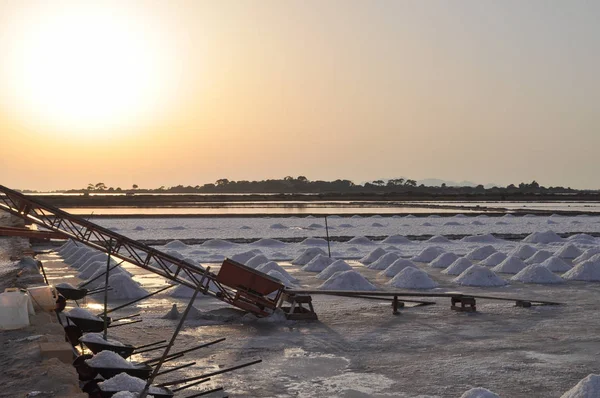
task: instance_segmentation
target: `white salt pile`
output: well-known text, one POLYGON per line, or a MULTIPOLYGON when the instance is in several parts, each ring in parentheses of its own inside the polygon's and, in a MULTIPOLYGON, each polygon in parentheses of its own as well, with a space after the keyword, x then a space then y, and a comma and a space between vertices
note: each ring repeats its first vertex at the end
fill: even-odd
POLYGON ((542 262, 551 257, 552 257, 552 253, 548 251, 544 250, 537 251, 534 255, 527 259, 525 261, 526 264, 538 264, 542 262))
POLYGON ((469 224, 480 226, 484 225, 486 224, 480 221, 476 220, 474 221, 473 221, 469 224))
POLYGON ((589 259, 595 255, 600 253, 600 247, 593 247, 586 250, 579 256, 573 260, 573 263, 579 263, 585 261, 589 259))
POLYGON ((523 239, 523 242, 530 243, 540 243, 545 244, 557 242, 562 242, 564 239, 552 231, 546 231, 544 232, 534 232, 523 239))
POLYGON ((286 243, 279 241, 279 240, 267 238, 263 238, 251 243, 251 245, 255 246, 268 247, 285 247, 286 243))
POLYGON ((327 240, 326 240, 322 238, 306 238, 300 243, 301 245, 314 246, 327 246, 327 240))
POLYGON ((185 256, 181 253, 178 252, 174 250, 168 250, 164 252, 166 253, 166 254, 178 259, 183 259, 185 256))
POLYGON ((490 245, 487 245, 480 247, 473 250, 468 253, 465 257, 470 260, 474 261, 478 261, 483 260, 495 253, 496 253, 496 249, 492 246, 490 245))
POLYGON ((262 254, 260 250, 259 249, 255 249, 253 250, 244 252, 236 254, 230 257, 233 260, 240 263, 244 264, 253 257, 259 254, 262 254))
POLYGON ((503 261, 492 269, 495 272, 499 273, 516 274, 525 268, 526 264, 517 256, 512 255, 509 256, 503 261))
POLYGON ((333 263, 334 259, 332 259, 325 255, 320 254, 315 257, 307 264, 301 268, 303 271, 312 272, 322 272, 328 266, 333 263))
POLYGON ((287 229, 287 226, 284 225, 280 223, 275 223, 277 224, 273 224, 268 228, 275 229, 287 229))
POLYGON ((313 223, 309 225, 308 228, 323 228, 325 227, 321 224, 315 223, 313 223))
MULTIPOLYGON (((95 279, 93 282, 87 284, 86 286, 88 289, 92 289, 104 286, 105 282, 105 278, 106 266, 104 265, 101 267, 97 268, 93 274, 85 280, 89 281, 95 279)), ((118 275, 123 275, 130 276, 129 272, 126 271, 119 267, 115 267, 109 271, 109 276, 118 275)), ((83 278, 80 274, 80 278, 84 279, 83 278)))
POLYGON ((521 245, 517 247, 508 255, 518 256, 517 257, 523 260, 529 258, 534 255, 537 251, 538 250, 529 245, 521 245))
POLYGON ((441 235, 435 235, 427 240, 427 242, 432 243, 452 243, 449 239, 441 235))
POLYGON ((184 249, 188 248, 188 245, 183 242, 179 240, 174 240, 169 242, 163 247, 170 249, 184 249))
POLYGON ((491 270, 481 265, 472 265, 464 271, 452 281, 460 285, 467 286, 488 287, 499 286, 503 286, 507 284, 505 280, 499 277, 491 270))
POLYGON ((276 271, 284 275, 287 280, 295 282, 297 278, 295 278, 291 275, 281 266, 275 262, 271 261, 266 263, 262 264, 256 268, 256 270, 264 273, 267 274, 271 271, 276 271))
POLYGON ((86 247, 79 247, 78 249, 68 256, 64 258, 64 262, 70 264, 76 261, 91 250, 92 249, 90 249, 86 247))
POLYGON ((500 252, 496 252, 483 260, 479 264, 491 267, 492 267, 497 265, 503 261, 507 258, 506 254, 500 252))
POLYGON ((166 319, 175 320, 179 319, 181 315, 180 312, 179 312, 176 304, 173 304, 171 310, 168 311, 163 317, 162 315, 162 319, 166 319))
POLYGON ((375 222, 371 224, 371 227, 378 227, 376 228, 384 227, 384 225, 380 223, 376 222, 375 222))
POLYGON ((411 243, 411 241, 405 237, 401 235, 392 235, 385 238, 382 242, 382 243, 389 244, 406 244, 411 243))
POLYGON ((420 225, 425 226, 432 226, 434 225, 428 222, 424 222, 426 223, 423 223, 420 225))
POLYGON ((474 243, 495 243, 502 242, 502 239, 497 238, 491 234, 485 234, 483 235, 478 235, 468 236, 461 239, 461 242, 474 243))
POLYGON ((129 369, 134 368, 134 366, 131 362, 127 361, 118 354, 111 351, 106 350, 100 352, 96 354, 90 359, 85 360, 85 363, 89 366, 95 368, 106 368, 129 369))
POLYGON ((334 273, 342 271, 352 270, 351 266, 343 260, 340 259, 335 261, 328 266, 315 277, 322 280, 328 280, 334 273))
MULTIPOLYGON (((113 391, 142 392, 145 387, 146 381, 129 375, 123 372, 103 382, 99 382, 98 385, 101 390, 106 392, 113 391)), ((155 386, 151 386, 148 391, 151 394, 165 394, 168 392, 163 388, 155 386)))
POLYGON ((102 320, 101 318, 93 314, 84 308, 76 307, 65 313, 69 317, 81 319, 96 320, 102 320))
POLYGON ((378 247, 359 260, 362 263, 366 265, 371 263, 377 260, 382 256, 386 254, 385 250, 379 247, 378 247))
POLYGON ((481 387, 477 387, 469 390, 464 393, 460 398, 500 398, 500 396, 487 389, 481 387))
POLYGON ((276 270, 271 270, 267 272, 267 275, 278 280, 284 285, 287 287, 292 287, 295 283, 296 282, 289 279, 286 276, 280 272, 276 270))
POLYGON ((581 263, 580 263, 564 274, 563 273, 563 278, 567 280, 582 281, 600 281, 600 262, 590 261, 592 260, 587 260, 581 263))
POLYGON ((572 268, 572 266, 568 264, 563 260, 558 257, 554 256, 547 259, 543 262, 542 261, 541 265, 549 269, 550 271, 555 272, 562 273, 568 271, 572 268))
POLYGON ((268 259, 265 255, 260 254, 253 257, 245 263, 245 265, 252 268, 256 268, 261 265, 270 261, 268 259))
POLYGON ((432 261, 440 255, 445 252, 443 248, 436 246, 429 246, 421 251, 418 255, 412 258, 411 260, 417 262, 424 262, 428 263, 432 261))
POLYGON ((449 266, 441 272, 448 275, 459 275, 473 265, 471 261, 463 257, 464 258, 459 258, 449 266))
POLYGON ((78 339, 81 342, 87 342, 101 344, 107 344, 109 345, 122 347, 125 346, 124 344, 116 340, 115 340, 108 338, 105 340, 102 333, 86 333, 78 339))
POLYGON ((408 267, 418 268, 412 261, 405 259, 399 258, 394 262, 387 268, 379 274, 388 277, 393 277, 405 268, 408 267))
POLYGON ((387 253, 382 256, 371 264, 367 265, 367 268, 375 270, 383 270, 387 268, 394 262, 400 258, 401 257, 397 254, 392 252, 391 253, 387 253))
POLYGON ((143 288, 136 282, 127 275, 123 274, 116 274, 114 275, 110 275, 109 280, 109 286, 113 289, 108 292, 110 298, 120 300, 128 299, 129 300, 137 299, 147 295, 148 291, 143 288))
POLYGON ((386 246, 384 249, 384 250, 389 251, 394 251, 399 252, 400 250, 399 248, 393 245, 389 245, 391 246, 386 246))
POLYGON ((235 246, 235 244, 231 242, 225 240, 219 239, 210 239, 201 244, 205 247, 218 248, 225 248, 235 246))
POLYGON ((343 290, 366 291, 372 291, 377 290, 377 287, 371 283, 359 273, 353 270, 349 270, 335 273, 320 286, 319 289, 324 290, 343 290))
POLYGON ((387 283, 393 287, 409 289, 431 289, 436 287, 439 285, 433 280, 432 280, 426 272, 420 269, 411 267, 407 267, 402 270, 387 283))
POLYGON ((355 227, 351 224, 347 223, 343 223, 338 225, 339 228, 353 228, 355 227))
POLYGON ((565 245, 555 253, 555 255, 561 258, 566 259, 574 259, 581 255, 583 253, 578 247, 573 244, 570 243, 565 245))
POLYGON ((347 242, 349 244, 368 245, 370 245, 374 243, 366 237, 358 236, 356 237, 354 237, 347 242))
POLYGON ((312 247, 314 248, 309 248, 303 251, 302 254, 290 262, 294 265, 301 265, 301 266, 305 265, 315 257, 320 254, 321 255, 326 255, 326 253, 320 248, 316 248, 312 247))
POLYGON ((449 253, 443 253, 435 259, 429 264, 430 267, 435 268, 446 268, 456 261, 459 257, 456 254, 448 252, 449 253))
POLYGON ((576 234, 571 236, 567 238, 567 240, 572 241, 574 241, 584 243, 594 243, 596 239, 592 236, 588 234, 582 233, 580 234, 576 234))
POLYGON ((600 397, 600 375, 596 374, 590 374, 580 381, 572 388, 568 391, 563 394, 560 398, 596 398, 600 397))
POLYGON ((554 273, 544 266, 539 264, 531 264, 519 272, 510 279, 514 281, 519 281, 524 283, 543 284, 551 284, 562 283, 565 281, 559 276, 554 274, 554 273))

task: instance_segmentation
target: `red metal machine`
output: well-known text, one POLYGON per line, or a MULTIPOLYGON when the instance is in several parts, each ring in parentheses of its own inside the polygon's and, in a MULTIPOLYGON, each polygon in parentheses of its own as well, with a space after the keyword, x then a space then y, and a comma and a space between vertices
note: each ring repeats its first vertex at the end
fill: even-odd
POLYGON ((225 260, 218 275, 202 267, 177 258, 79 217, 0 185, 0 209, 34 223, 58 234, 65 239, 69 238, 95 249, 126 261, 163 277, 194 289, 199 286, 199 291, 206 295, 210 295, 232 305, 253 313, 258 317, 268 316, 276 307, 284 288, 277 280, 229 259, 225 260), (274 293, 274 298, 266 297, 274 293))

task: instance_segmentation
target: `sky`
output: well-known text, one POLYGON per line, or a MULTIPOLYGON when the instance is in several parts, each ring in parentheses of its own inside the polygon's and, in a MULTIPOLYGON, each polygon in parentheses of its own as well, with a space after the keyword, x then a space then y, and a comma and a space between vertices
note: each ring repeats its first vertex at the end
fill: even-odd
POLYGON ((535 180, 546 186, 600 189, 597 155, 600 144, 600 2, 571 0, 354 1, 350 0, 264 1, 60 1, 0 0, 0 183, 12 188, 46 190, 80 188, 99 181, 113 187, 199 185, 220 179, 251 180, 303 175, 312 180, 349 179, 357 183, 384 178, 432 178, 504 185, 535 180))

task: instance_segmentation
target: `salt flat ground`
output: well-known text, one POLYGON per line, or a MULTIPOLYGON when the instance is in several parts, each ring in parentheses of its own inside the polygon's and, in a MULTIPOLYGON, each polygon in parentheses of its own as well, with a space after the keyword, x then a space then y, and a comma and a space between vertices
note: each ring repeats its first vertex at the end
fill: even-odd
MULTIPOLYGON (((451 277, 422 263, 418 265, 440 284, 433 292, 461 291, 467 293, 564 302, 564 305, 527 308, 513 307, 514 303, 478 300, 478 313, 470 314, 451 311, 449 299, 433 299, 438 305, 403 309, 401 315, 393 316, 389 303, 336 297, 314 296, 315 308, 319 316, 319 322, 291 321, 246 321, 222 303, 206 298, 197 299, 194 306, 205 314, 187 321, 178 341, 178 347, 190 346, 222 337, 228 338, 225 342, 186 356, 182 362, 197 361, 198 365, 176 375, 192 376, 217 369, 219 364, 232 364, 260 357, 264 363, 211 379, 211 385, 223 385, 232 397, 457 397, 472 387, 483 386, 505 397, 558 397, 590 373, 600 373, 600 307, 598 303, 600 284, 588 282, 569 282, 558 285, 534 285, 515 282, 501 288, 464 288, 453 283, 451 277)), ((168 338, 178 321, 161 318, 175 302, 181 309, 187 301, 163 293, 115 315, 143 312, 144 322, 127 327, 111 329, 113 336, 130 343, 141 344, 168 338)), ((428 246, 436 245, 460 255, 488 243, 454 242, 443 244, 416 242, 397 246, 402 256, 409 257, 428 246)), ((179 248, 183 256, 197 253, 198 261, 257 248, 251 244, 225 247, 192 246, 179 248)), ((64 265, 59 256, 51 254, 44 257, 52 281, 77 281, 75 270, 64 265)), ((365 245, 336 244, 332 249, 342 258, 361 256, 376 247, 390 246, 377 242, 365 245)), ((281 265, 299 280, 302 288, 317 288, 322 281, 286 261, 279 261, 281 265)), ((133 266, 125 266, 148 291, 164 285, 164 281, 133 266)), ((386 278, 356 261, 349 261, 352 267, 381 289, 389 289, 386 278)), ((269 258, 277 252, 290 258, 308 246, 298 243, 262 248, 269 258)), ((492 244, 500 251, 509 252, 519 243, 503 241, 492 244)), ((534 245, 538 249, 556 251, 564 242, 534 245)), ((597 239, 575 242, 582 250, 599 245, 597 239)), ((547 229, 547 218, 532 218, 541 231, 547 229)), ((159 220, 144 220, 156 223, 154 229, 162 228, 159 220)), ((512 221, 528 225, 525 217, 512 221)), ((495 232, 495 227, 488 228, 484 232, 495 232)), ((403 233, 396 230, 387 233, 403 233)))

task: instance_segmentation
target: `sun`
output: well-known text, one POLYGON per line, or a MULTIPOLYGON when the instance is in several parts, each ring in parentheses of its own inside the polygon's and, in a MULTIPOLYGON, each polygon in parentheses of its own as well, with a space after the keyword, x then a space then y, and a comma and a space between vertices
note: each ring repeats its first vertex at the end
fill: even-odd
POLYGON ((133 13, 127 13, 125 7, 112 8, 80 1, 67 7, 48 7, 16 13, 9 26, 4 28, 3 66, 0 66, 3 93, 19 117, 56 131, 67 131, 77 134, 104 134, 112 130, 120 130, 143 123, 155 115, 168 98, 173 71, 170 65, 173 58, 168 41, 156 25, 133 13))

